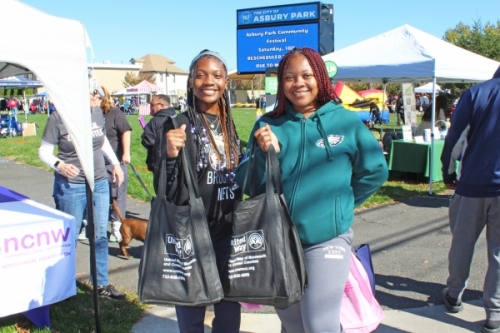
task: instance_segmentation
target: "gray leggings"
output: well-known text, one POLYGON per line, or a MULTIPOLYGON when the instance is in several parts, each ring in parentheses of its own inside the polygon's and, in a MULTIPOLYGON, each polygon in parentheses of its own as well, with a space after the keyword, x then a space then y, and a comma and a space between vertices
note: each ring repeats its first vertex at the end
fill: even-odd
POLYGON ((449 276, 447 281, 450 297, 461 298, 466 287, 470 272, 476 242, 486 225, 486 233, 488 264, 483 290, 483 304, 488 319, 496 321, 500 320, 500 197, 482 198, 474 198, 466 197, 455 194, 450 203, 449 212, 450 227, 453 237, 448 257, 449 261, 449 276))
POLYGON ((304 248, 308 277, 305 294, 300 301, 284 309, 275 309, 282 323, 282 333, 332 333, 343 332, 340 323, 340 311, 343 294, 350 267, 350 255, 353 238, 353 232, 350 228, 346 233, 320 244, 304 248))

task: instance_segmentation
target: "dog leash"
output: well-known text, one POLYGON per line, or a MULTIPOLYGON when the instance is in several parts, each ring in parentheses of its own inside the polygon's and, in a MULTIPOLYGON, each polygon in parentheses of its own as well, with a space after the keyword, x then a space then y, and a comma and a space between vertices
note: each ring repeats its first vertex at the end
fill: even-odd
POLYGON ((145 185, 142 179, 132 164, 133 163, 129 163, 129 164, 138 180, 152 201, 153 197, 145 185))

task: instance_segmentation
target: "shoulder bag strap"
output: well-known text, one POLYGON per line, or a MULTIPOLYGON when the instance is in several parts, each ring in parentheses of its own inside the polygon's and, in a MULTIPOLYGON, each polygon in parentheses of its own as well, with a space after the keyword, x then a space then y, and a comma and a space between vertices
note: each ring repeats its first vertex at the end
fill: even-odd
POLYGON ((246 188, 247 179, 251 171, 252 175, 251 177, 254 181, 249 185, 251 185, 250 194, 250 198, 254 197, 256 194, 256 184, 255 180, 257 179, 256 176, 256 159, 255 154, 256 142, 257 141, 253 140, 249 155, 248 157, 247 166, 243 183, 243 187, 242 188, 244 192, 246 188))
MULTIPOLYGON (((163 133, 159 135, 159 146, 161 151, 160 154, 160 174, 158 188, 158 193, 161 197, 162 196, 166 195, 167 180, 166 163, 166 147, 164 150, 162 146, 164 140, 163 135, 164 137, 163 129, 162 127, 161 133, 163 133)), ((158 140, 158 136, 157 134, 157 138, 158 140)), ((157 153, 155 150, 155 154, 157 153)))
POLYGON ((267 193, 273 193, 269 191, 274 191, 274 187, 278 195, 282 195, 283 191, 281 177, 281 173, 279 168, 279 164, 274 146, 270 145, 267 153, 266 164, 266 189, 267 193))
MULTIPOLYGON (((189 197, 197 198, 198 196, 197 186, 194 185, 194 179, 191 170, 192 169, 188 167, 188 160, 185 151, 185 147, 181 149, 181 162, 185 176, 187 188, 188 188, 189 197)), ((176 116, 171 117, 174 128, 178 129, 180 127, 179 126, 176 120, 176 116)))

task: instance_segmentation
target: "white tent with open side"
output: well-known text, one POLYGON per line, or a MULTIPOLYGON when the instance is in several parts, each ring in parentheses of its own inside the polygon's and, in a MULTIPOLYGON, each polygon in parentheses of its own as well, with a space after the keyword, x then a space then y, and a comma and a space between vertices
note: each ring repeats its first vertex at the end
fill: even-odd
MULTIPOLYGON (((471 83, 480 82, 490 79, 500 63, 461 48, 408 25, 402 26, 324 56, 325 61, 332 61, 337 65, 338 69, 334 79, 340 81, 363 82, 379 82, 384 83, 400 83, 430 81, 436 87, 438 81, 442 83, 471 83)), ((432 194, 433 138, 431 142, 430 179, 430 192, 432 194)), ((435 99, 436 90, 434 88, 432 101, 435 99)), ((431 123, 435 122, 433 111, 431 123)))
POLYGON ((323 59, 332 61, 337 65, 338 69, 334 79, 339 81, 400 83, 429 81, 435 78, 439 83, 455 83, 480 82, 491 78, 500 63, 466 50, 438 38, 408 25, 404 25, 397 28, 334 52, 323 56, 323 59))
MULTIPOLYGON (((62 120, 68 131, 81 163, 88 184, 87 201, 91 202, 94 185, 94 169, 89 90, 90 86, 89 81, 87 63, 87 48, 91 47, 90 41, 84 27, 80 22, 50 15, 16 0, 1 0, 2 10, 2 22, 5 27, 9 27, 16 33, 9 33, 4 35, 0 44, 0 78, 27 73, 34 73, 43 84, 57 108, 62 120), (26 49, 26 45, 44 45, 36 49, 26 49)), ((97 289, 94 289, 94 303, 95 309, 96 331, 100 332, 97 289)), ((94 240, 91 236, 90 241, 92 271, 96 272, 94 240)), ((89 226, 93 225, 92 205, 88 205, 89 226)), ((97 280, 95 272, 92 276, 93 285, 97 286, 97 280)), ((95 86, 95 80, 91 84, 95 86)))
MULTIPOLYGON (((29 73, 34 73, 43 84, 57 108, 63 122, 68 130, 71 139, 81 162, 90 190, 94 189, 94 169, 89 90, 89 82, 87 64, 87 48, 90 44, 85 28, 80 22, 50 15, 16 0, 2 0, 2 22, 4 26, 11 27, 15 33, 9 33, 2 37, 0 45, 0 78, 29 73), (45 46, 33 50, 26 49, 26 45, 41 45, 45 46), (22 17, 22 23, 18 22, 22 17)), ((93 238, 90 243, 92 257, 96 258, 93 238)), ((94 286, 97 282, 93 273, 94 286)), ((89 225, 94 220, 90 216, 89 225)), ((96 311, 96 324, 98 321, 98 316, 96 311)))
POLYGON ((415 93, 433 93, 433 91, 438 91, 438 92, 442 91, 441 87, 437 84, 436 83, 435 88, 432 82, 430 82, 418 87, 417 86, 414 90, 415 93))
POLYGON ((89 85, 87 63, 87 47, 91 46, 84 26, 79 22, 50 15, 16 0, 2 0, 2 22, 5 27, 13 27, 16 33, 9 33, 4 35, 0 44, 0 78, 8 77, 28 73, 34 73, 43 84, 57 108, 74 144, 90 187, 93 189, 94 179, 91 123, 90 116, 89 85), (26 45, 44 45, 35 49, 26 49, 26 45), (22 18, 22 24, 18 21, 22 18))
POLYGON ((138 84, 134 86, 126 88, 126 92, 129 93, 146 93, 150 94, 155 93, 160 93, 162 92, 162 88, 145 80, 143 80, 138 84))

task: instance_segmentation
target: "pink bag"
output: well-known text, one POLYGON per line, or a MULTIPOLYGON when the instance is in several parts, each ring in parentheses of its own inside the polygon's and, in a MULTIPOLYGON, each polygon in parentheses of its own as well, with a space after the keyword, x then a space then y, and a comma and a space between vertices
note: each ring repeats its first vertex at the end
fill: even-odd
POLYGON ((245 308, 246 310, 255 311, 262 309, 264 306, 259 304, 255 304, 249 303, 239 302, 241 306, 245 308))
POLYGON ((351 252, 351 265, 349 275, 347 280, 341 305, 340 318, 341 323, 346 333, 366 333, 373 332, 378 326, 384 318, 384 314, 380 306, 374 296, 372 292, 368 276, 365 270, 355 254, 351 252))

